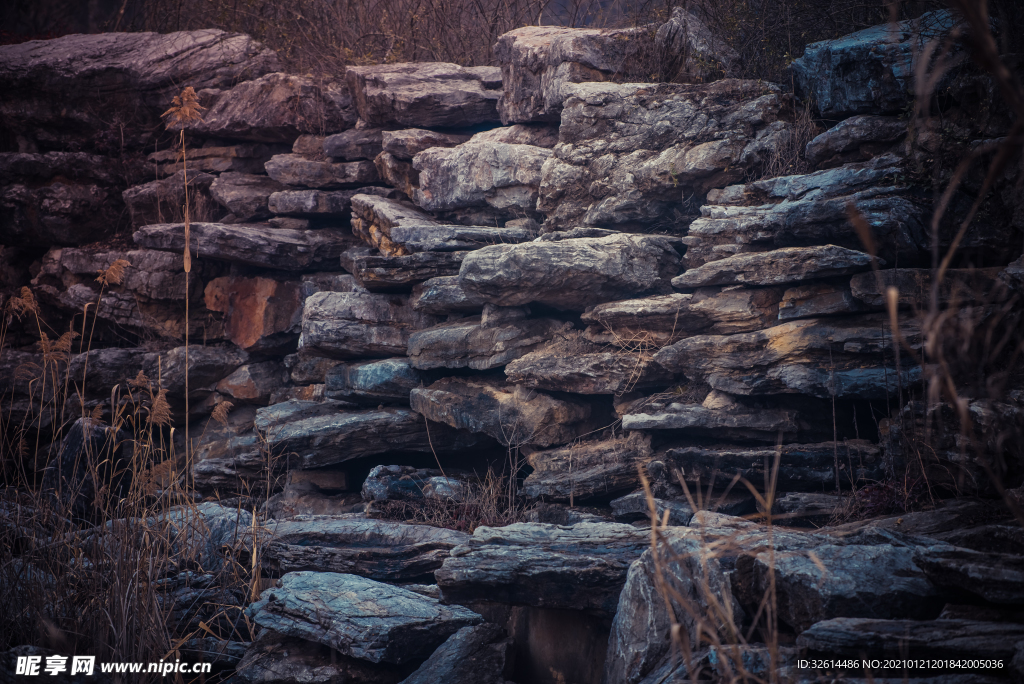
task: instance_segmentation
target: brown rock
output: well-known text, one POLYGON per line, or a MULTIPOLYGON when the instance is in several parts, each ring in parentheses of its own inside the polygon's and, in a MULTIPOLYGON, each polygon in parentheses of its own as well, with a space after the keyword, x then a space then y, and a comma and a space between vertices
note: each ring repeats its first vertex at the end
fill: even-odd
POLYGON ((694 269, 690 269, 672 280, 672 285, 678 288, 702 287, 717 285, 743 284, 755 286, 777 285, 804 280, 849 274, 868 269, 871 265, 871 257, 861 252, 831 245, 819 247, 793 247, 764 252, 741 254, 710 262, 694 269))
POLYGON ((301 321, 303 299, 301 285, 296 281, 284 281, 261 277, 249 278, 231 276, 214 279, 207 284, 205 291, 205 301, 208 309, 224 313, 225 331, 230 340, 245 350, 271 350, 296 341, 301 321))
POLYGON ((652 459, 651 436, 632 431, 625 436, 599 441, 582 442, 557 449, 531 452, 526 459, 534 471, 523 481, 522 492, 527 498, 554 501, 581 501, 606 498, 635 488, 640 484, 638 467, 652 459))

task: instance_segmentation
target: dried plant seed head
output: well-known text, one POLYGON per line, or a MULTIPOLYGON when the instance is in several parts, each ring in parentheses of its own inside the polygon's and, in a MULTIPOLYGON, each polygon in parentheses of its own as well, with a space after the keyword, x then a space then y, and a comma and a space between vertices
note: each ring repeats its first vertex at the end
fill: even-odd
POLYGON ((125 259, 117 259, 106 269, 99 269, 96 281, 105 286, 112 285, 120 285, 123 281, 125 271, 127 267, 131 265, 129 261, 125 259))
POLYGON ((129 387, 145 389, 149 387, 150 382, 149 378, 145 375, 144 371, 140 369, 135 378, 128 381, 129 387))
POLYGON ((171 107, 160 116, 167 118, 166 126, 169 128, 178 125, 183 126, 202 119, 201 110, 206 109, 200 105, 193 87, 188 86, 178 95, 173 98, 171 107))
POLYGON ((13 297, 8 301, 7 306, 8 310, 12 314, 19 320, 26 314, 30 313, 38 315, 39 308, 31 289, 26 286, 21 288, 20 295, 13 297))
POLYGON ((150 421, 153 425, 160 426, 170 425, 171 421, 171 414, 170 407, 166 399, 167 389, 160 389, 158 393, 153 399, 150 414, 150 421))
POLYGON ((232 402, 224 401, 216 406, 211 414, 211 418, 221 425, 226 426, 229 413, 233 406, 232 402))
POLYGON ((102 417, 103 409, 102 405, 97 405, 92 411, 89 418, 92 424, 97 425, 102 423, 102 417))

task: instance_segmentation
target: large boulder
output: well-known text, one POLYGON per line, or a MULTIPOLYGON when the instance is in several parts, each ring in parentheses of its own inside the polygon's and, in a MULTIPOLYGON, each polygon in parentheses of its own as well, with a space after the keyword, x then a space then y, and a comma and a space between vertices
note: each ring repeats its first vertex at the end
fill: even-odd
POLYGON ((321 643, 337 650, 344 655, 370 661, 400 664, 425 657, 450 636, 463 627, 482 623, 484 618, 460 606, 443 606, 435 600, 409 590, 353 575, 329 572, 293 572, 281 577, 281 587, 266 591, 261 599, 250 606, 246 611, 257 624, 279 633, 321 643))
POLYGON ((485 205, 518 216, 535 212, 543 164, 553 155, 550 150, 535 146, 471 141, 454 147, 438 147, 421 152, 413 159, 413 168, 420 173, 414 199, 419 206, 428 211, 445 211, 459 208, 485 205))
POLYGON ((455 547, 435 576, 445 602, 487 601, 540 607, 595 611, 609 617, 613 615, 630 565, 650 543, 649 533, 629 525, 613 523, 580 523, 569 527, 538 523, 516 523, 502 528, 479 527, 465 544, 455 547))
POLYGON ((355 125, 357 116, 352 98, 345 83, 329 81, 318 83, 309 77, 283 73, 271 73, 224 90, 207 89, 199 92, 199 99, 206 108, 201 120, 188 125, 189 131, 213 137, 276 143, 290 143, 303 134, 320 134, 337 132, 355 125))
POLYGON ((790 134, 791 125, 783 122, 784 97, 776 86, 754 81, 727 79, 704 85, 583 83, 562 88, 569 97, 564 102, 559 144, 543 168, 537 210, 547 213, 546 228, 561 229, 582 225, 611 228, 621 226, 647 231, 659 225, 673 225, 672 209, 680 209, 684 199, 740 180, 747 171, 763 163, 769 150, 790 134))
MULTIPOLYGON (((939 10, 927 13, 916 19, 876 26, 848 35, 807 45, 803 56, 793 62, 792 69, 798 94, 813 100, 822 116, 835 119, 857 114, 898 113, 914 100, 913 80, 920 60, 930 53, 925 46, 932 41, 942 42, 958 24, 956 15, 950 10, 939 10)), ((961 61, 967 56, 959 49, 954 55, 954 61, 961 61)))
POLYGON ((556 241, 536 241, 518 245, 495 245, 476 250, 464 259, 459 276, 462 287, 481 296, 486 301, 503 306, 515 306, 537 302, 560 309, 582 310, 592 305, 632 295, 663 293, 668 290, 668 279, 679 269, 679 258, 672 242, 668 238, 622 234, 595 238, 579 238, 556 241))
POLYGON ((0 47, 0 88, 5 93, 0 112, 8 130, 45 148, 60 149, 143 147, 160 136, 164 128, 160 116, 171 104, 171 100, 186 84, 196 89, 230 87, 241 81, 281 69, 275 53, 246 35, 211 29, 164 34, 136 33, 75 34, 51 40, 38 40, 0 47))
POLYGON ((426 62, 422 63, 401 63, 347 68, 346 78, 356 102, 361 119, 372 126, 415 126, 429 128, 457 128, 498 121, 497 103, 501 95, 501 73, 497 67, 464 67, 447 63, 426 62))

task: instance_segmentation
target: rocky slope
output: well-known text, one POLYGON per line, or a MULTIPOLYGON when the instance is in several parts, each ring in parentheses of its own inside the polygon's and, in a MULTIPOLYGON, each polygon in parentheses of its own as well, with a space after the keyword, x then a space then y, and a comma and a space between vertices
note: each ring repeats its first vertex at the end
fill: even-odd
MULTIPOLYGON (((1 109, 18 150, 0 153, 4 286, 30 285, 50 320, 63 325, 89 303, 99 323, 91 351, 69 356, 69 369, 85 374, 82 405, 109 418, 110 390, 143 371, 166 389, 177 425, 191 423, 194 486, 202 496, 237 497, 278 476, 269 504, 264 573, 281 579, 245 610, 262 632, 256 642, 236 644, 236 674, 246 682, 682 682, 690 676, 672 655, 670 627, 677 624, 705 678, 727 679, 730 669, 775 667, 786 681, 817 681, 796 657, 893 656, 898 634, 913 657, 998 658, 1006 664, 969 681, 1005 681, 1024 676, 1024 537, 993 491, 989 457, 998 457, 1005 489, 1022 485, 1024 396, 1019 385, 1002 401, 968 406, 997 441, 978 452, 963 448, 953 422, 921 464, 953 499, 921 512, 829 527, 849 491, 897 479, 913 458, 901 436, 927 419, 919 403, 927 332, 915 310, 930 281, 932 203, 914 174, 935 138, 906 129, 912 39, 886 41, 876 29, 810 46, 793 68, 797 85, 836 124, 806 144, 807 173, 763 179, 771 154, 796 131, 793 97, 775 85, 732 78, 692 84, 633 84, 614 68, 630 33, 530 27, 503 36, 496 48, 501 68, 424 63, 358 67, 333 83, 280 73, 273 56, 247 37, 218 33, 81 35, 0 48, 1 109), (519 495, 534 506, 531 522, 458 531, 379 519, 387 502, 459 501, 471 472, 500 467, 510 454, 523 458, 519 495), (161 129, 159 116, 181 84, 194 86, 206 111, 189 129, 184 160, 161 129), (737 633, 749 633, 770 586, 783 645, 772 667, 760 638, 726 653, 737 633), (664 535, 654 550, 641 478, 648 481, 664 535), (667 608, 658 591, 676 585, 703 614, 667 608), (101 287, 94 275, 121 258, 130 263, 121 282, 101 287), (774 489, 776 528, 745 519, 764 512, 764 490, 774 489), (183 267, 185 182, 192 211, 189 272, 183 267), (234 406, 224 426, 208 417, 224 401, 234 406), (850 214, 859 213, 874 238, 869 249, 850 214), (724 640, 709 650, 706 621, 724 640)), ((1021 307, 1021 167, 1017 161, 997 190, 1011 220, 979 220, 961 242, 984 269, 957 263, 939 295, 978 316, 1021 307)), ((43 365, 42 354, 12 327, 14 347, 0 353, 4 420, 49 427, 32 409, 29 367, 43 365)), ((657 35, 670 58, 707 53, 715 46, 694 17, 680 13, 657 35)), ((955 20, 938 12, 928 28, 945 36, 955 20)), ((206 503, 227 527, 250 524, 206 503)))

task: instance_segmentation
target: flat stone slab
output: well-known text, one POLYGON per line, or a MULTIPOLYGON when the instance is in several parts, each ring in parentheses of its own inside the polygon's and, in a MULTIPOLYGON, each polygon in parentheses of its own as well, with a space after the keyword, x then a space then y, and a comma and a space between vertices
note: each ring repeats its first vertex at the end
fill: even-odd
POLYGON ((521 319, 484 325, 481 317, 472 317, 438 325, 410 335, 408 352, 411 365, 419 369, 450 368, 468 368, 483 370, 501 367, 529 353, 555 336, 566 331, 571 324, 549 319, 521 319))
POLYGON ((557 342, 535 350, 509 363, 506 369, 506 376, 509 382, 531 388, 580 394, 608 394, 619 395, 628 392, 668 386, 676 379, 652 362, 652 355, 648 352, 632 352, 625 350, 594 352, 578 351, 574 355, 557 342))
POLYGON ((488 623, 471 627, 463 627, 438 648, 414 673, 404 680, 402 684, 437 684, 441 682, 448 684, 504 684, 505 680, 503 674, 512 644, 511 638, 506 638, 503 626, 488 623))
POLYGON ((539 607, 597 611, 609 616, 613 615, 630 565, 650 543, 649 533, 629 525, 613 523, 581 523, 571 526, 560 526, 538 523, 517 523, 501 528, 479 527, 466 544, 456 547, 435 576, 444 601, 489 601, 539 607))
POLYGON ((813 164, 819 164, 837 158, 854 156, 858 153, 874 156, 862 148, 896 142, 907 135, 907 122, 894 117, 861 114, 848 118, 812 139, 805 147, 804 159, 813 164))
MULTIPOLYGON (((264 224, 226 224, 197 222, 190 225, 190 243, 193 250, 193 263, 200 258, 226 261, 267 268, 294 271, 321 270, 336 263, 341 253, 353 245, 353 239, 342 232, 328 229, 312 230, 277 229, 264 224)), ((156 224, 143 227, 133 234, 133 239, 140 247, 184 253, 184 224, 156 224)))
POLYGON ((413 367, 408 358, 398 357, 389 359, 342 363, 331 368, 324 377, 325 395, 329 398, 353 403, 377 406, 382 403, 408 404, 410 391, 422 385, 429 384, 437 379, 437 373, 426 372, 413 367))
POLYGON ((710 262, 682 274, 672 279, 673 286, 679 288, 699 287, 740 284, 755 286, 779 285, 806 280, 851 274, 871 268, 871 257, 861 252, 831 245, 820 247, 793 247, 764 252, 741 254, 710 262))
POLYGON ((467 291, 463 288, 457 276, 443 276, 434 278, 414 286, 411 296, 411 305, 415 311, 431 314, 442 315, 454 313, 479 313, 484 306, 485 302, 481 296, 467 291))
POLYGON ((354 275, 365 288, 373 292, 408 291, 413 285, 436 277, 453 276, 458 274, 461 263, 467 252, 421 252, 403 256, 382 256, 370 247, 358 247, 344 252, 341 256, 340 266, 354 275))
POLYGON ((532 452, 526 458, 533 471, 523 482, 521 493, 528 498, 549 501, 585 501, 591 499, 604 499, 639 486, 640 481, 638 467, 645 464, 653 457, 650 444, 650 436, 635 432, 626 436, 605 440, 585 442, 550 450, 532 452))
POLYGON ((213 198, 232 213, 236 217, 242 221, 249 221, 269 218, 272 213, 268 206, 268 200, 272 194, 287 189, 284 185, 266 176, 225 172, 212 181, 209 191, 213 198))
POLYGON ((296 154, 276 155, 266 162, 265 168, 269 176, 276 181, 286 185, 322 189, 337 188, 371 184, 379 181, 379 176, 373 161, 363 161, 336 163, 312 160, 296 154))
POLYGON ((286 637, 269 630, 263 630, 236 667, 235 672, 243 681, 253 684, 271 684, 275 682, 305 682, 311 684, 319 684, 334 681, 356 681, 362 684, 397 684, 404 678, 405 668, 371 663, 364 660, 344 656, 327 646, 300 638, 286 637))
POLYGON ((787 438, 791 439, 808 427, 803 417, 796 410, 780 408, 776 409, 754 408, 737 404, 721 407, 709 407, 699 404, 687 404, 667 400, 652 402, 640 409, 622 416, 623 430, 679 430, 702 436, 737 439, 753 439, 761 441, 776 441, 780 432, 787 438))
POLYGON ((410 308, 407 295, 360 292, 318 292, 307 298, 304 305, 299 346, 319 355, 342 359, 357 358, 405 356, 411 333, 436 325, 439 321, 437 317, 417 312, 410 308))
POLYGON ((329 572, 293 572, 282 576, 280 587, 266 591, 261 599, 246 610, 255 622, 278 633, 324 644, 348 656, 370 661, 399 664, 425 657, 460 628, 482 623, 482 617, 460 606, 445 606, 421 594, 354 575, 329 572))
POLYGON ((451 548, 469 540, 469 534, 441 528, 376 520, 358 520, 321 516, 303 516, 271 523, 269 542, 263 556, 264 561, 278 572, 313 571, 348 573, 383 581, 407 580, 429 574, 440 567, 451 548))
POLYGON ((459 276, 462 287, 492 303, 504 306, 514 306, 537 302, 560 309, 583 310, 592 305, 633 295, 666 293, 670 276, 679 269, 679 256, 667 238, 639 235, 619 234, 606 237, 533 242, 516 245, 496 245, 476 250, 464 260, 459 276))
POLYGON ((960 589, 992 603, 1000 605, 1024 605, 1024 556, 1001 553, 985 553, 963 549, 952 549, 939 552, 920 553, 914 560, 934 584, 951 589, 960 589))
POLYGON ((340 190, 294 189, 283 189, 270 195, 267 201, 269 210, 275 214, 305 217, 336 216, 342 217, 350 214, 352 197, 357 194, 376 194, 385 198, 396 193, 393 189, 384 187, 361 187, 340 190))
POLYGON ((419 128, 408 128, 395 131, 383 131, 382 136, 382 150, 401 160, 410 161, 419 153, 432 148, 443 148, 454 147, 470 140, 471 136, 467 135, 445 133, 419 128))

